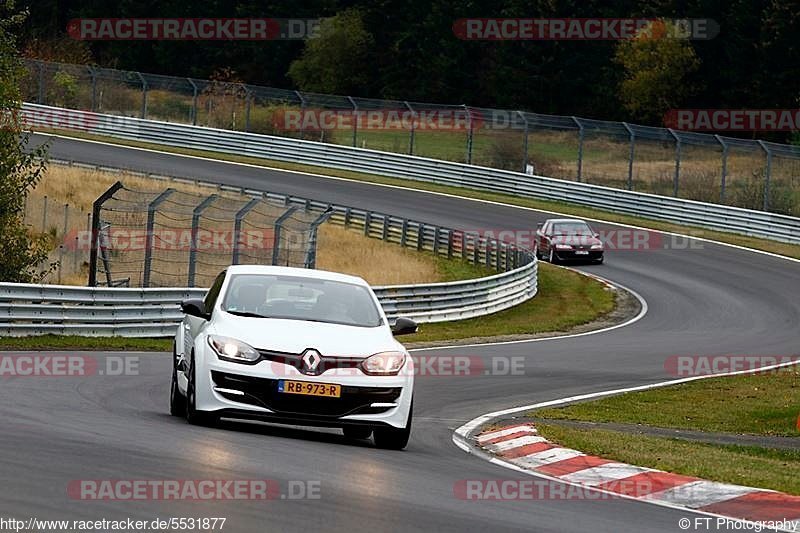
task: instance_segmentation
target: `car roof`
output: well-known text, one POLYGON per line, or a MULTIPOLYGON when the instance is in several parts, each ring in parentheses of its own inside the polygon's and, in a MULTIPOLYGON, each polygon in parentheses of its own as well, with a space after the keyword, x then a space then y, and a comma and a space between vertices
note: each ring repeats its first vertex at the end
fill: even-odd
POLYGON ((335 281, 360 285, 369 285, 363 278, 340 273, 321 270, 280 266, 262 265, 232 265, 226 269, 229 274, 271 275, 276 275, 293 276, 324 280, 335 281))
POLYGON ((548 219, 547 222, 554 223, 579 223, 588 224, 587 222, 581 219, 569 219, 563 218, 565 219, 548 219))

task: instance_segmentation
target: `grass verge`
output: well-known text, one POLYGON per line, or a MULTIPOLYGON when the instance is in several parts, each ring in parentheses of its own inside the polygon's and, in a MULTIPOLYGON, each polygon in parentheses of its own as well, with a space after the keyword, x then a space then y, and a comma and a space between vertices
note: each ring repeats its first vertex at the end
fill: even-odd
POLYGON ((777 450, 754 447, 719 445, 689 442, 676 439, 630 434, 604 430, 585 430, 545 424, 537 424, 539 433, 553 442, 591 454, 622 462, 715 481, 771 489, 800 495, 800 450, 777 450))
POLYGON ((800 436, 796 423, 800 410, 800 369, 794 365, 788 368, 757 374, 705 379, 646 391, 634 392, 564 407, 538 410, 531 414, 539 418, 637 424, 656 427, 775 436, 800 436))
MULTIPOLYGON (((528 334, 566 331, 573 327, 591 322, 612 311, 615 306, 615 295, 602 283, 572 271, 540 263, 539 276, 539 293, 534 299, 510 309, 484 317, 474 319, 421 325, 419 333, 399 338, 403 342, 427 342, 448 341, 479 336, 493 336, 513 334, 528 334)), ((171 351, 171 340, 155 339, 129 339, 117 337, 96 338, 48 335, 22 338, 0 337, 0 349, 13 350, 37 350, 60 349, 89 350, 142 350, 171 351)), ((439 258, 435 258, 444 270, 442 274, 444 278, 463 279, 470 271, 474 276, 476 267, 471 264, 439 258)))
POLYGON ((145 148, 180 154, 197 156, 303 172, 318 173, 366 182, 400 186, 414 189, 451 194, 464 197, 498 202, 545 211, 552 211, 578 217, 603 219, 607 221, 644 227, 656 230, 680 233, 769 252, 800 259, 800 245, 795 245, 729 233, 620 214, 609 211, 559 202, 518 197, 509 195, 477 191, 466 188, 447 186, 396 178, 391 178, 369 174, 257 158, 232 155, 218 152, 182 149, 159 144, 122 140, 108 137, 75 132, 41 130, 41 133, 51 133, 83 139, 96 140, 112 144, 145 148))

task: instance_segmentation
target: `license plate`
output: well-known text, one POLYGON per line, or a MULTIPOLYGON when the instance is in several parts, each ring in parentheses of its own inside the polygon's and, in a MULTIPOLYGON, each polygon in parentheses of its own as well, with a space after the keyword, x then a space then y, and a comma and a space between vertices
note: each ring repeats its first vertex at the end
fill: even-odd
POLYGON ((298 381, 284 380, 279 380, 278 385, 278 392, 283 393, 327 397, 337 398, 341 397, 341 386, 335 384, 315 383, 298 381))
POLYGON ((579 251, 575 251, 575 255, 588 255, 589 253, 588 251, 582 250, 577 250, 579 251))

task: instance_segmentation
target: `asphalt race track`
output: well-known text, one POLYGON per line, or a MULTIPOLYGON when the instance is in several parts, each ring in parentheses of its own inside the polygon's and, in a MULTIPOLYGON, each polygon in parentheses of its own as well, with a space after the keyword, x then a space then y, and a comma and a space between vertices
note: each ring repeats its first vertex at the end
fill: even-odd
MULTIPOLYGON (((609 251, 604 265, 582 267, 635 290, 648 302, 649 313, 635 324, 606 333, 549 341, 451 349, 447 353, 483 357, 525 357, 525 375, 423 376, 417 379, 414 432, 405 452, 383 451, 346 441, 338 432, 231 423, 215 430, 193 427, 167 414, 170 361, 166 354, 127 354, 138 358, 140 375, 61 378, 11 378, 0 385, 0 516, 60 519, 226 517, 225 531, 581 531, 680 531, 677 521, 691 513, 622 500, 466 501, 454 497, 453 485, 464 479, 528 479, 459 451, 451 442, 452 429, 485 412, 567 396, 672 379, 663 366, 670 355, 760 354, 791 355, 798 352, 796 327, 800 319, 800 268, 795 262, 711 243, 696 243, 690 249, 682 239, 677 246, 645 251, 609 251), (273 479, 285 490, 291 481, 320 481, 320 498, 299 500, 184 502, 78 501, 67 496, 69 481, 85 479, 273 479)), ((378 210, 426 222, 464 229, 531 229, 550 214, 412 191, 155 153, 74 140, 53 139, 51 157, 208 180, 378 210)))

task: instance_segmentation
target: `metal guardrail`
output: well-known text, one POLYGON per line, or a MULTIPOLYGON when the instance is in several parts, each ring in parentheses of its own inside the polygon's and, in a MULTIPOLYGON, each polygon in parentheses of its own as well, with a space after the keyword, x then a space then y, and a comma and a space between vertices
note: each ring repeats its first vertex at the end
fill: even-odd
POLYGON ((405 155, 293 139, 78 111, 25 103, 22 108, 25 120, 34 127, 39 124, 52 128, 54 124, 68 129, 132 140, 199 150, 210 150, 239 155, 413 180, 511 195, 568 202, 641 217, 800 244, 800 219, 766 212, 618 189, 545 177, 405 155))
MULTIPOLYGON (((143 289, 80 287, 44 285, 0 283, 0 336, 20 336, 50 334, 92 336, 161 337, 172 336, 183 315, 179 308, 179 302, 185 299, 203 297, 206 289, 143 289)), ((532 261, 513 270, 485 278, 447 283, 373 287, 390 321, 401 315, 426 323, 470 318, 495 312, 514 306, 536 296, 538 262, 532 261)))

